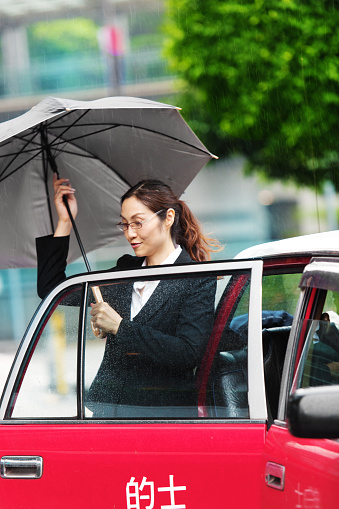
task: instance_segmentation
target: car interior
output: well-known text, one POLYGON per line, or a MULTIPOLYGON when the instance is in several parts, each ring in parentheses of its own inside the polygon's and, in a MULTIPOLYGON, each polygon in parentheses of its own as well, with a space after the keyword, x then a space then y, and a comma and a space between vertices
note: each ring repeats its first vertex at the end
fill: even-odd
MULTIPOLYGON (((237 315, 236 309, 234 309, 221 335, 209 377, 206 395, 206 403, 212 416, 218 418, 249 418, 249 413, 247 391, 247 353, 248 331, 248 314, 237 315)), ((277 417, 282 375, 287 345, 293 319, 292 311, 296 304, 299 294, 299 290, 297 284, 295 294, 290 294, 291 281, 295 281, 300 278, 300 274, 286 274, 270 277, 269 284, 263 285, 263 305, 271 304, 272 309, 263 309, 262 314, 263 361, 268 419, 268 428, 277 417), (281 296, 274 302, 270 297, 278 285, 281 296), (283 282, 286 288, 282 295, 281 288, 283 282), (271 291, 264 293, 269 285, 271 291), (282 306, 289 311, 284 310, 282 306)), ((222 321, 223 307, 227 306, 227 295, 222 297, 216 310, 216 322, 222 321)), ((241 309, 240 301, 246 299, 246 287, 240 292, 236 306, 241 309)))

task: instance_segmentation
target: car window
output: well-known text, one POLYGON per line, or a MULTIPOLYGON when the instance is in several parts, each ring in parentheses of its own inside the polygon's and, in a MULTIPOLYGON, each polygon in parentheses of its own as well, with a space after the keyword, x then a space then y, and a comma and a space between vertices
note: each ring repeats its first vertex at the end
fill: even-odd
MULTIPOLYGON (((263 275, 263 282, 262 292, 263 296, 263 311, 271 310, 277 312, 286 312, 285 319, 288 319, 288 315, 293 318, 293 316, 300 293, 299 285, 300 279, 300 274, 287 274, 263 275)), ((282 321, 285 315, 281 315, 282 321)))
POLYGON ((326 297, 319 320, 304 320, 299 329, 299 338, 305 337, 306 339, 298 368, 296 377, 295 388, 339 384, 339 292, 327 291, 326 297))
MULTIPOLYGON (((186 419, 199 417, 198 401, 204 381, 208 379, 208 385, 204 390, 204 404, 208 409, 208 417, 248 417, 247 386, 247 330, 244 336, 230 329, 230 325, 236 305, 225 311, 230 275, 215 275, 204 277, 186 277, 146 282, 156 288, 139 313, 131 320, 130 300, 135 288, 135 281, 99 285, 104 299, 123 317, 117 336, 108 335, 104 340, 96 338, 93 333, 88 314, 86 322, 85 361, 85 417, 94 418, 186 419), (214 364, 212 372, 203 368, 209 346, 221 343, 217 350, 218 362, 214 364), (241 397, 237 408, 229 401, 237 395, 241 397), (234 375, 234 369, 240 369, 242 376, 241 382, 234 375)), ((92 292, 88 293, 88 305, 93 301, 92 292)), ((237 296, 233 299, 236 303, 240 290, 236 288, 237 296)))
MULTIPOLYGON (((300 292, 299 286, 300 274, 293 274, 286 273, 282 274, 265 274, 262 278, 262 329, 263 359, 266 395, 268 413, 271 420, 277 419, 280 390, 283 368, 288 340, 293 319, 293 316, 300 292)), ((250 286, 247 285, 237 303, 233 318, 231 324, 231 328, 235 331, 247 334, 248 322, 248 311, 250 286)))
MULTIPOLYGON (((293 320, 293 316, 298 300, 300 293, 299 284, 300 278, 300 274, 275 274, 273 275, 264 275, 262 279, 262 321, 263 329, 268 329, 276 327, 291 326, 293 320)), ((250 287, 247 286, 239 302, 236 307, 234 314, 235 319, 238 315, 243 317, 237 321, 245 321, 247 317, 250 287)), ((236 319, 233 323, 237 323, 236 319)))
POLYGON ((37 329, 29 353, 29 361, 26 369, 17 383, 17 389, 13 398, 12 418, 49 418, 56 417, 73 418, 77 416, 77 356, 79 311, 81 298, 81 288, 74 288, 67 291, 67 294, 57 300, 37 329))

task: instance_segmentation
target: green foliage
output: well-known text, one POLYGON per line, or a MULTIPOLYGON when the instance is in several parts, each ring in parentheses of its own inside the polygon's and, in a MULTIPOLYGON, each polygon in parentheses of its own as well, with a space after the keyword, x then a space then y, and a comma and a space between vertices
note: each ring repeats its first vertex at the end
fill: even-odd
POLYGON ((28 37, 30 53, 33 58, 45 58, 61 56, 76 52, 95 51, 99 50, 97 37, 98 27, 92 20, 83 18, 74 18, 70 19, 60 19, 48 22, 38 22, 32 25, 28 29, 28 37))
POLYGON ((207 145, 210 138, 216 139, 212 149, 222 156, 233 149, 247 153, 250 169, 263 170, 269 177, 290 178, 302 184, 313 185, 329 178, 339 189, 339 179, 335 176, 339 166, 338 124, 339 104, 339 18, 336 0, 184 0, 167 0, 168 10, 166 55, 186 85, 182 101, 189 108, 183 112, 196 123, 195 128, 207 145))

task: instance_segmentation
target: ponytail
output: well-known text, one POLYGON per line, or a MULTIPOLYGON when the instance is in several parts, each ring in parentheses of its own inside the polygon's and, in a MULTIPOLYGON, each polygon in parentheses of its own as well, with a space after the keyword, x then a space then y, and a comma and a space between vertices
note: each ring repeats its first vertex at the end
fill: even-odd
POLYGON ((167 210, 171 208, 175 211, 175 217, 174 222, 171 228, 171 235, 174 242, 184 247, 192 259, 197 262, 211 260, 211 252, 216 252, 222 249, 217 240, 203 234, 200 224, 184 201, 178 199, 169 186, 158 180, 143 180, 128 190, 121 198, 121 204, 128 198, 134 196, 152 211, 154 212, 164 211, 159 213, 159 219, 164 220, 167 214, 167 210))
POLYGON ((179 222, 180 228, 179 228, 175 239, 177 243, 184 247, 194 261, 205 261, 211 259, 211 252, 221 251, 221 246, 217 240, 203 234, 200 224, 184 201, 178 200, 178 202, 181 208, 181 213, 179 217, 179 222))

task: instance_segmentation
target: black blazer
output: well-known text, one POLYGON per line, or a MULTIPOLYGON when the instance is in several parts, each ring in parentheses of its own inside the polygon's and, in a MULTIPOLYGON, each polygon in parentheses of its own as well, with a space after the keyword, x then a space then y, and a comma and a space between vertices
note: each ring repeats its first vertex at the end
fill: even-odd
MULTIPOLYGON (((155 414, 160 417, 185 416, 195 415, 197 406, 194 373, 202 358, 213 325, 216 278, 191 277, 186 278, 161 281, 145 305, 131 322, 130 315, 133 283, 123 283, 102 288, 104 298, 123 318, 116 336, 108 335, 102 363, 86 397, 85 405, 93 410, 95 415, 109 416, 110 408, 123 405, 122 416, 126 411, 126 407, 135 409, 136 416, 150 416, 151 408, 156 407, 155 414), (102 413, 96 409, 103 407, 106 410, 102 413)), ((38 253, 38 288, 41 296, 54 285, 63 280, 66 261, 61 259, 67 252, 67 241, 58 239, 56 249, 52 249, 53 237, 37 239, 38 253), (46 260, 46 253, 52 252, 53 261, 46 260), (51 270, 51 274, 46 274, 47 267, 51 270)), ((113 270, 120 270, 140 267, 144 259, 124 254, 113 270)), ((184 249, 176 260, 176 264, 193 262, 184 249)))

